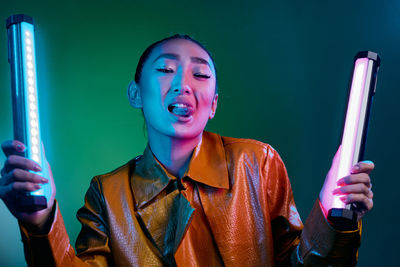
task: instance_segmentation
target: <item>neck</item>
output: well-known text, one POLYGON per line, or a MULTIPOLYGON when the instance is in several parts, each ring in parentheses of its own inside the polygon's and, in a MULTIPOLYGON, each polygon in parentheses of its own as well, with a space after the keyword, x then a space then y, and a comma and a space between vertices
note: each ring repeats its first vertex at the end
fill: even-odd
POLYGON ((148 131, 148 138, 150 147, 153 153, 158 160, 170 173, 178 178, 182 178, 187 169, 194 149, 199 143, 202 137, 202 134, 193 138, 187 139, 178 138, 162 135, 154 131, 148 131))

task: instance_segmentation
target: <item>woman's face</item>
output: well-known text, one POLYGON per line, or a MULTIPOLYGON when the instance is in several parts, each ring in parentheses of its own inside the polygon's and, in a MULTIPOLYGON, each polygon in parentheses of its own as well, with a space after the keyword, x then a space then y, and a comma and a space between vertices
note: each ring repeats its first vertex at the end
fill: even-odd
POLYGON ((200 135, 204 129, 209 119, 214 116, 217 105, 218 96, 215 92, 216 85, 215 68, 213 63, 206 51, 196 44, 188 40, 182 39, 174 39, 165 42, 157 46, 152 52, 144 64, 139 84, 138 85, 140 91, 144 115, 149 133, 149 137, 153 134, 160 134, 166 136, 177 138, 194 138, 200 135))

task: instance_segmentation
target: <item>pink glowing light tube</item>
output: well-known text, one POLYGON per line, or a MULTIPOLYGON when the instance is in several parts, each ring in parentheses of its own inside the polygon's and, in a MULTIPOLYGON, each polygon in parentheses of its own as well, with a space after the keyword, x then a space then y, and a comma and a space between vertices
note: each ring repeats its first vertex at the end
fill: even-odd
MULTIPOLYGON (((365 148, 369 117, 373 95, 375 94, 378 68, 379 70, 380 58, 376 53, 367 51, 357 53, 354 59, 354 65, 352 81, 347 104, 347 109, 344 124, 341 143, 341 149, 338 162, 336 163, 333 175, 328 178, 332 181, 327 181, 329 188, 326 192, 332 192, 337 186, 337 182, 339 179, 349 175, 353 165, 362 160, 365 148)), ((327 219, 337 225, 344 225, 351 223, 355 223, 357 218, 356 213, 352 210, 354 206, 343 203, 338 195, 331 195, 326 197, 330 206, 325 208, 329 210, 327 219)))

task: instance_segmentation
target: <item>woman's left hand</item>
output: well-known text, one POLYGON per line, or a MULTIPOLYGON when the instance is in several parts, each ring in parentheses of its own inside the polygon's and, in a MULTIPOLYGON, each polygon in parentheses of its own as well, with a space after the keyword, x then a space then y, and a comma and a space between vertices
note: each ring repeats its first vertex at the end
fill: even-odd
POLYGON ((371 180, 369 174, 374 168, 374 163, 370 161, 362 161, 353 166, 350 175, 345 177, 338 180, 337 184, 339 187, 333 190, 333 194, 338 195, 343 195, 339 198, 346 204, 351 204, 355 205, 355 210, 358 215, 358 221, 368 212, 373 208, 373 198, 372 185, 371 180))

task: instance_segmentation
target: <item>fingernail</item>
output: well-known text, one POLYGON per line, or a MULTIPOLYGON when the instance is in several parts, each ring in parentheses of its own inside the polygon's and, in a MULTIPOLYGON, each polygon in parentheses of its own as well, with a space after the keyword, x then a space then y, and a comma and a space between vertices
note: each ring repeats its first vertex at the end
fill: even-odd
POLYGON ((40 189, 42 187, 38 184, 36 184, 33 186, 37 189, 40 189))
POLYGON ((48 183, 48 180, 44 178, 42 178, 41 181, 43 183, 48 183))
POLYGON ((368 164, 373 164, 373 162, 369 160, 365 160, 361 162, 368 164))
POLYGON ((38 165, 34 165, 34 171, 38 171, 37 172, 42 170, 40 166, 38 165))
POLYGON ((343 196, 339 198, 341 199, 339 200, 341 200, 346 203, 347 197, 348 196, 343 196))
POLYGON ((341 190, 341 188, 337 188, 333 190, 332 193, 334 194, 338 194, 342 193, 341 190))
POLYGON ((21 144, 17 144, 17 149, 16 147, 17 151, 22 152, 25 150, 25 146, 24 146, 21 144))
POLYGON ((352 168, 352 172, 356 172, 360 170, 360 166, 357 164, 358 165, 354 165, 352 168))

